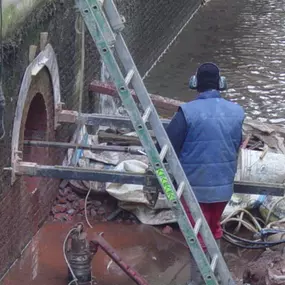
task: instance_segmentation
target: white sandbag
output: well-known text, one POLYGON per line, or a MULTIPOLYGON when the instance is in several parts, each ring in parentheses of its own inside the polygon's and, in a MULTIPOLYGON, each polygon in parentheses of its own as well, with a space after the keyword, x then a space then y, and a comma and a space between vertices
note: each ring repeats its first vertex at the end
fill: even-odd
MULTIPOLYGON (((112 183, 106 183, 106 191, 111 195, 120 201, 130 202, 137 203, 149 204, 149 203, 143 192, 143 185, 126 184, 112 183)), ((137 173, 144 174, 149 166, 144 163, 137 160, 128 160, 120 163, 114 168, 114 171, 123 172, 137 173)))
MULTIPOLYGON (((111 195, 120 201, 119 205, 121 208, 131 212, 139 219, 141 223, 145 224, 154 225, 159 225, 176 222, 176 219, 172 211, 170 210, 169 203, 164 194, 159 194, 157 202, 155 206, 151 207, 149 202, 144 193, 143 189, 143 185, 124 184, 112 183, 106 183, 106 191, 111 195)), ((144 174, 149 166, 141 161, 133 160, 122 161, 117 167, 114 168, 115 171, 144 174)))

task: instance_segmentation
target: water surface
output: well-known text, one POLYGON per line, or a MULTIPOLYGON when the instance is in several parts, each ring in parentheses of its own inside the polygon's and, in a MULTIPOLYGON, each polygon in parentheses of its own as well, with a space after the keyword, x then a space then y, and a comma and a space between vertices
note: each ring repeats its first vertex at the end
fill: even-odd
POLYGON ((150 92, 185 101, 194 99, 196 94, 188 89, 188 77, 194 73, 198 65, 206 61, 212 61, 218 64, 228 80, 229 90, 223 94, 226 98, 239 103, 244 107, 249 117, 273 123, 283 123, 285 119, 285 70, 284 66, 285 44, 285 0, 264 0, 260 1, 252 0, 212 0, 199 11, 167 53, 151 72, 149 76, 145 81, 150 92))

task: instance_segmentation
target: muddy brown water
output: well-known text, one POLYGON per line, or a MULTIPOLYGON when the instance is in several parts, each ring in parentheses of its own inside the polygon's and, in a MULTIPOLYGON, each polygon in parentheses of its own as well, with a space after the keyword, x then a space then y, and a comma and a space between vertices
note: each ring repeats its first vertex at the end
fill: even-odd
POLYGON ((285 123, 285 103, 284 99, 285 91, 285 72, 284 65, 285 43, 284 17, 285 9, 285 0, 264 0, 260 1, 252 0, 212 0, 199 11, 187 27, 178 38, 166 54, 151 72, 145 81, 150 92, 172 98, 188 101, 195 97, 195 93, 188 90, 188 80, 190 75, 194 74, 198 65, 206 61, 211 61, 217 63, 228 80, 229 90, 223 94, 226 98, 239 103, 244 107, 249 117, 275 123, 285 123))
MULTIPOLYGON (((141 274, 150 284, 161 285, 181 285, 186 284, 190 277, 190 265, 189 252, 182 236, 177 230, 169 235, 162 235, 159 230, 150 226, 142 225, 127 225, 111 223, 95 224, 93 229, 87 229, 88 235, 88 240, 92 239, 92 233, 96 232, 99 233, 104 232, 105 239, 116 249, 123 259, 141 274)), ((41 229, 23 253, 22 257, 17 261, 2 281, 1 284, 6 285, 31 285, 35 284, 48 285, 67 285, 67 266, 65 263, 62 248, 65 237, 68 232, 72 227, 72 223, 47 223, 41 229)), ((99 285, 130 285, 134 284, 111 260, 108 256, 100 250, 95 256, 92 263, 92 272, 96 279, 99 285)), ((227 262, 232 272, 237 284, 241 284, 241 277, 246 264, 256 258, 258 252, 252 253, 240 250, 228 244, 223 244, 223 251, 227 262)))
MULTIPOLYGON (((141 274, 152 284, 161 285, 174 284, 185 284, 190 277, 189 272, 189 255, 185 246, 178 237, 164 236, 157 231, 153 227, 142 225, 125 225, 119 224, 106 223, 102 224, 96 224, 93 229, 87 229, 89 239, 92 239, 92 233, 96 232, 99 233, 104 232, 104 237, 118 252, 125 261, 133 267, 141 274)), ((67 285, 67 267, 64 260, 62 247, 65 237, 72 225, 70 224, 52 223, 48 223, 39 231, 23 254, 21 258, 10 271, 1 284, 6 285, 22 285, 27 284, 31 285, 35 284, 48 285, 67 285)), ((93 273, 99 285, 128 285, 134 284, 111 260, 108 256, 101 251, 99 251, 93 260, 93 273)))

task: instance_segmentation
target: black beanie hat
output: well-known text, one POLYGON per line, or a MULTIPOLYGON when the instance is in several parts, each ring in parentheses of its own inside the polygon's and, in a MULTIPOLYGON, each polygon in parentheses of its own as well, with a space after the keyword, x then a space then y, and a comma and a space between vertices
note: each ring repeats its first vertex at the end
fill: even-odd
POLYGON ((217 90, 219 89, 219 85, 220 75, 219 69, 215 64, 211 63, 203 63, 198 69, 196 74, 197 78, 197 88, 198 92, 202 92, 213 89, 217 90))

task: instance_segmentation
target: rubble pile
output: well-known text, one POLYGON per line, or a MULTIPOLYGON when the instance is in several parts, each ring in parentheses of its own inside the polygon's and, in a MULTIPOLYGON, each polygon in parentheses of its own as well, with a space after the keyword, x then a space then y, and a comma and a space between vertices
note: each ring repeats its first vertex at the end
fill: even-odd
MULTIPOLYGON (((85 217, 85 196, 81 194, 76 192, 73 188, 68 185, 63 188, 60 188, 57 196, 53 206, 51 210, 51 219, 54 221, 59 221, 63 222, 75 220, 79 218, 81 219, 85 217)), ((138 223, 136 218, 132 215, 126 211, 117 208, 117 200, 107 195, 97 196, 91 195, 88 200, 87 205, 87 211, 88 219, 93 222, 97 222, 112 221, 128 223, 138 223)))

